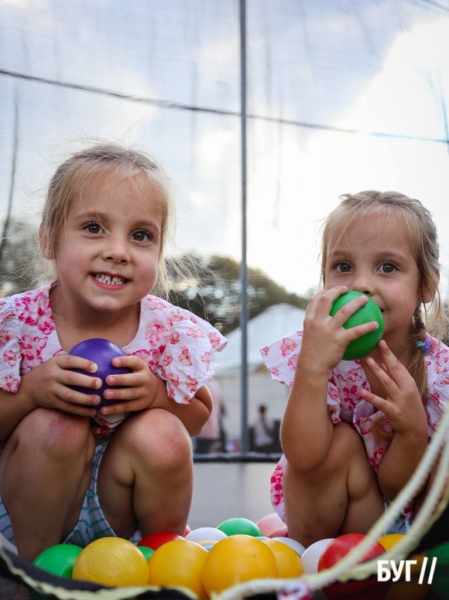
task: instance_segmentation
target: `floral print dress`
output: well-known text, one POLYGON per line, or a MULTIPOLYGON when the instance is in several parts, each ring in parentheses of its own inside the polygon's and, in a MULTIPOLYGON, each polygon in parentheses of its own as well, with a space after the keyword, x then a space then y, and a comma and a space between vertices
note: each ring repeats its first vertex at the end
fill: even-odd
MULTIPOLYGON (((215 353, 222 350, 227 342, 223 336, 207 322, 189 312, 155 296, 148 295, 141 302, 140 320, 137 333, 133 340, 123 348, 126 354, 138 355, 145 361, 152 372, 166 382, 168 396, 178 403, 191 403, 197 390, 212 378, 216 369, 215 353)), ((55 327, 50 300, 50 285, 0 300, 0 389, 13 393, 18 392, 21 376, 54 356, 63 353, 55 327)), ((124 419, 125 415, 97 415, 94 431, 96 437, 105 437, 124 419)))
MULTIPOLYGON (((392 431, 391 426, 385 416, 360 396, 360 388, 369 389, 369 384, 359 360, 341 361, 330 374, 328 384, 327 406, 333 423, 337 424, 341 421, 351 423, 362 437, 371 466, 376 472, 382 458, 388 449, 390 442, 377 440, 371 430, 372 421, 383 415, 382 428, 392 431)), ((425 364, 428 380, 428 393, 424 404, 428 422, 428 436, 432 437, 444 412, 449 393, 449 348, 428 334, 426 340, 425 364)), ((264 362, 275 380, 292 387, 297 361, 302 339, 302 332, 295 332, 262 348, 261 352, 264 362)), ((271 479, 271 498, 273 506, 285 522, 285 513, 283 487, 286 460, 284 455, 277 465, 271 479)), ((409 518, 412 513, 412 504, 404 510, 404 517, 409 518)))

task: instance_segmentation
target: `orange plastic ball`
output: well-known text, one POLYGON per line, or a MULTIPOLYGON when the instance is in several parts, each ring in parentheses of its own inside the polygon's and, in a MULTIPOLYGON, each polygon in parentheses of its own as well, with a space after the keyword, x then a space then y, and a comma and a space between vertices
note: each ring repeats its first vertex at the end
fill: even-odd
POLYGON ((204 564, 202 577, 205 590, 210 596, 214 593, 219 593, 223 590, 252 579, 275 578, 279 575, 274 554, 264 542, 251 536, 236 534, 217 542, 210 550, 204 564))
POLYGON ((292 548, 281 542, 270 539, 262 541, 269 547, 269 549, 273 552, 278 570, 278 578, 293 578, 298 577, 303 574, 304 571, 300 557, 292 548))
POLYGON ((183 587, 189 589, 202 600, 207 600, 207 595, 201 578, 204 563, 208 555, 208 551, 198 543, 186 540, 176 540, 167 543, 157 549, 149 561, 149 585, 164 587, 183 587))
POLYGON ((148 584, 148 563, 139 549, 129 541, 121 538, 113 537, 107 537, 98 539, 86 546, 80 554, 73 568, 73 578, 92 582, 108 586, 144 586, 148 584))
POLYGON ((429 584, 425 580, 420 584, 417 576, 416 575, 409 581, 404 581, 402 580, 392 583, 386 595, 383 600, 423 600, 426 598, 429 591, 429 584))

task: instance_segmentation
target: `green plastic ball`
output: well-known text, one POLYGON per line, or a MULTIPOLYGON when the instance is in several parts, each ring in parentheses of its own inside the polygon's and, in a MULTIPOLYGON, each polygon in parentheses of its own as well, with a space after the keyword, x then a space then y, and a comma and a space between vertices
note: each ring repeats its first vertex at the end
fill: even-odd
POLYGON ((38 555, 33 562, 34 565, 43 570, 56 575, 67 578, 72 578, 73 567, 78 557, 82 550, 82 548, 78 546, 70 544, 60 544, 49 547, 38 555))
POLYGON ((154 553, 154 550, 151 548, 150 547, 137 545, 137 547, 142 553, 147 561, 149 560, 154 553))
MULTIPOLYGON (((383 317, 380 309, 373 299, 369 298, 367 303, 355 312, 344 324, 344 328, 348 329, 360 325, 373 321, 376 321, 379 325, 377 329, 364 335, 349 343, 343 356, 343 360, 353 360, 362 358, 370 354, 377 346, 383 335, 384 328, 383 317)), ((332 316, 345 305, 362 294, 359 292, 350 290, 336 299, 333 304, 330 314, 332 316)))
POLYGON ((438 598, 445 600, 447 599, 449 590, 449 542, 445 542, 425 552, 427 555, 430 563, 434 557, 437 559, 433 580, 431 586, 432 590, 438 598))
POLYGON ((255 537, 261 536, 262 533, 257 525, 253 522, 247 519, 243 518, 231 518, 224 521, 217 526, 217 528, 224 533, 229 536, 236 535, 247 535, 255 537))

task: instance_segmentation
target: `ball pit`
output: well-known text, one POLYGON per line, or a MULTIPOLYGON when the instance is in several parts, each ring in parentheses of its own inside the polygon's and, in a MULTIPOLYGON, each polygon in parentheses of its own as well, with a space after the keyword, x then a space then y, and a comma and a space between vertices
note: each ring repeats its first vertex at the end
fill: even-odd
MULTIPOLYGON (((171 532, 158 532, 145 537, 137 546, 124 539, 112 537, 98 539, 82 549, 69 544, 60 544, 47 549, 35 559, 34 564, 51 573, 69 578, 73 567, 73 578, 110 586, 153 586, 165 588, 179 588, 189 594, 193 593, 199 600, 213 600, 213 596, 242 583, 257 579, 288 579, 330 568, 366 537, 361 534, 349 534, 317 541, 306 549, 297 541, 287 537, 272 538, 238 533, 234 533, 236 527, 243 526, 254 532, 260 529, 257 524, 245 519, 234 519, 223 522, 232 532, 229 536, 217 527, 204 527, 185 531, 186 538, 171 532)), ((423 599, 429 586, 418 583, 418 573, 412 573, 412 582, 401 580, 393 584, 378 582, 375 576, 365 580, 333 583, 316 592, 315 597, 330 600, 348 599, 357 600, 400 600, 405 597, 415 600, 423 599)), ((404 536, 400 534, 389 534, 379 538, 377 544, 365 555, 364 559, 375 558, 398 543, 404 536)), ((438 597, 447 583, 446 571, 439 573, 432 587, 438 597)), ((449 545, 442 545, 433 554, 448 567, 449 545)), ((430 561, 431 552, 425 552, 430 561)))

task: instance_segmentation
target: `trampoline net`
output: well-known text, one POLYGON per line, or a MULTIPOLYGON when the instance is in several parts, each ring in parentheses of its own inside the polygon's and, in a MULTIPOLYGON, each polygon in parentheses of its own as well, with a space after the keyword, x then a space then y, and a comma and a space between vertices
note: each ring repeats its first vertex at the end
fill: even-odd
MULTIPOLYGON (((447 102, 449 95, 449 1, 442 0, 246 0, 248 147, 247 227, 248 261, 254 271, 249 291, 251 315, 266 313, 266 320, 249 327, 248 417, 253 422, 260 402, 268 405, 271 418, 280 421, 288 394, 271 381, 260 360, 259 347, 286 332, 283 309, 267 313, 275 305, 284 305, 287 296, 268 295, 272 280, 292 296, 306 299, 318 280, 318 229, 322 218, 336 205, 339 194, 370 188, 399 190, 421 199, 432 212, 439 230, 443 268, 449 264, 446 200, 449 181, 447 102)), ((70 3, 57 0, 4 0, 0 2, 0 134, 3 150, 0 159, 0 222, 10 245, 2 243, 0 297, 18 291, 28 284, 18 278, 17 255, 25 252, 25 242, 36 234, 46 184, 57 165, 73 151, 90 142, 104 139, 142 146, 159 159, 173 179, 178 209, 177 253, 192 253, 207 261, 215 255, 239 263, 241 226, 240 19, 239 0, 132 0, 79 0, 70 3)), ((216 376, 224 406, 227 441, 234 450, 241 448, 240 371, 241 328, 237 319, 229 333, 229 344, 216 376)), ((226 287, 210 290, 210 310, 218 305, 216 327, 224 328, 240 291, 238 277, 226 287)), ((0 562, 0 599, 36 599, 2 558, 0 562)), ((422 542, 427 548, 442 541, 448 532, 447 511, 422 542)), ((32 579, 44 576, 19 560, 18 564, 32 579)), ((158 595, 153 590, 148 597, 180 598, 179 593, 165 590, 158 595)))

